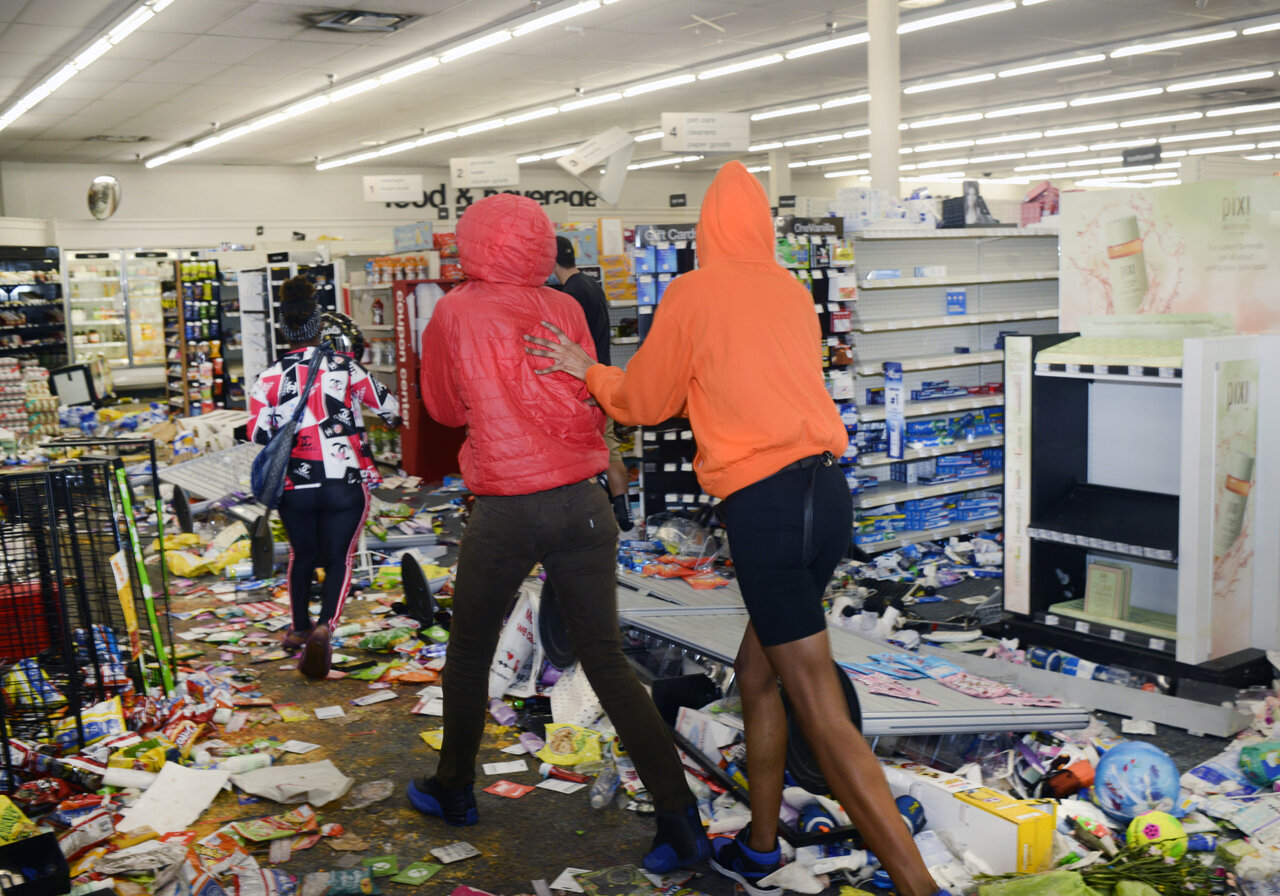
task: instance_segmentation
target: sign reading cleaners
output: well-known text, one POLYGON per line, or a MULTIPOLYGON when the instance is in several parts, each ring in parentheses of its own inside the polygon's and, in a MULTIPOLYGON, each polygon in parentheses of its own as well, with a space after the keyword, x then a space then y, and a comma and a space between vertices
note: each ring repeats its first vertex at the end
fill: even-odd
POLYGON ((668 152, 738 152, 748 150, 750 142, 750 116, 745 113, 662 113, 661 124, 663 132, 662 149, 668 152))

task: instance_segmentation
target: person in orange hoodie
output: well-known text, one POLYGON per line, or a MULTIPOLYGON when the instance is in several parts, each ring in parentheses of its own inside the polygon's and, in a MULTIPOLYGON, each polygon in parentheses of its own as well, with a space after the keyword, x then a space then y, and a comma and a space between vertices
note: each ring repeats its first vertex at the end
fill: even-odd
POLYGON ((786 713, 777 685, 779 677, 795 708, 800 726, 830 787, 903 896, 933 896, 940 893, 904 824, 875 755, 853 723, 832 659, 822 604, 824 590, 851 541, 852 503, 845 477, 835 460, 847 447, 847 434, 822 378, 820 329, 810 293, 776 262, 774 229, 762 184, 736 161, 719 170, 702 203, 697 232, 699 269, 676 278, 666 291, 650 332, 625 371, 599 364, 551 323, 542 324, 556 339, 526 334, 526 352, 554 360, 540 375, 568 374, 584 381, 603 412, 625 425, 652 425, 677 415, 689 417, 698 450, 694 468, 704 490, 723 500, 717 509, 726 527, 741 591, 750 619, 735 661, 746 729, 747 771, 751 786, 751 823, 734 838, 713 841, 712 866, 756 896, 774 896, 782 888, 761 882, 781 864, 777 836, 787 737, 786 713))

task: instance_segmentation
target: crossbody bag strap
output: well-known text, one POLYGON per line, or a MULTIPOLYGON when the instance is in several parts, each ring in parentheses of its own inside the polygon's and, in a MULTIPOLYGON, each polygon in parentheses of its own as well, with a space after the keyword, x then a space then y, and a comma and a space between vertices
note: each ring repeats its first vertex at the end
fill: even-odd
POLYGON ((299 403, 292 416, 292 420, 296 426, 305 412, 307 400, 315 382, 323 350, 317 348, 307 368, 308 380, 299 397, 299 403))

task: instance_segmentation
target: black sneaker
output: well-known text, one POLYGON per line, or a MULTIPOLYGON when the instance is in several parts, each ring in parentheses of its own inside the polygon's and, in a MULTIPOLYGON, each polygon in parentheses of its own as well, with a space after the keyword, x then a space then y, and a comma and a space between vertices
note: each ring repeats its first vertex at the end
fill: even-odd
POLYGON ((407 789, 407 796, 413 807, 424 814, 440 817, 448 824, 456 826, 464 826, 475 825, 478 821, 478 813, 472 786, 456 790, 449 790, 440 785, 435 777, 410 780, 407 789))
POLYGON ((749 848, 746 844, 749 832, 749 826, 741 831, 733 838, 717 838, 711 842, 711 856, 709 863, 716 871, 740 884, 750 896, 775 896, 784 892, 782 887, 773 885, 761 886, 759 882, 777 870, 781 863, 781 852, 777 845, 770 853, 759 853, 749 848))
POLYGON ((653 873, 664 874, 706 860, 710 854, 710 846, 696 804, 680 812, 656 812, 657 831, 648 854, 643 859, 644 868, 653 873))

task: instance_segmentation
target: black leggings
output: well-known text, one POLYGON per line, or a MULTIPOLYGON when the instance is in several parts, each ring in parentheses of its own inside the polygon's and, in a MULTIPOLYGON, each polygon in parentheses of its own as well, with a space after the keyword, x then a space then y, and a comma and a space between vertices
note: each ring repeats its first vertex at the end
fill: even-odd
POLYGON ((316 568, 323 568, 325 572, 322 594, 322 608, 316 624, 328 624, 340 615, 350 581, 353 556, 368 508, 369 494, 361 484, 334 483, 307 488, 285 490, 278 511, 289 537, 290 553, 288 584, 294 629, 305 630, 312 625, 308 609, 311 587, 316 568))
POLYGON ((719 514, 726 527, 731 553, 744 602, 761 644, 768 647, 801 639, 825 630, 822 597, 836 567, 850 543, 852 534, 852 499, 841 467, 835 465, 785 470, 736 491, 719 505, 719 514), (804 544, 805 497, 811 481, 813 507, 809 545, 804 544))

